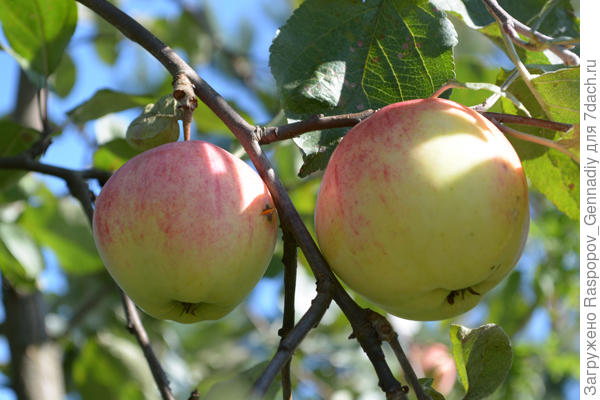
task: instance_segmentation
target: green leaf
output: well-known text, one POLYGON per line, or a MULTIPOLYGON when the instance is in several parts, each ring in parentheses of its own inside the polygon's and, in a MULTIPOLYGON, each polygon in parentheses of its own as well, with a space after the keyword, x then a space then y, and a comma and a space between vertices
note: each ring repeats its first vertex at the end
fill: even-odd
POLYGON ((27 1, 15 0, 3 0, 0 4, 0 20, 4 33, 13 53, 24 70, 31 71, 40 76, 47 77, 57 68, 74 31, 77 23, 77 6, 73 0, 31 0, 27 1))
MULTIPOLYGON (((360 111, 369 108, 379 108, 390 103, 428 96, 454 76, 452 49, 457 42, 455 30, 445 14, 424 0, 403 1, 397 0, 369 0, 364 2, 337 0, 306 0, 281 29, 270 49, 270 67, 282 97, 283 105, 287 118, 302 119, 316 113, 337 114, 360 111)), ((339 130, 323 140, 317 132, 311 140, 320 144, 318 162, 311 158, 304 167, 304 175, 321 168, 344 130, 339 130)), ((311 157, 316 152, 312 149, 301 147, 306 157, 311 157)))
POLYGON ((103 89, 98 91, 89 99, 83 103, 67 112, 72 121, 77 124, 82 124, 91 120, 97 119, 108 114, 118 112, 137 107, 143 107, 155 100, 152 96, 138 95, 129 94, 108 89, 103 89))
POLYGON ((104 267, 97 252, 88 220, 79 204, 70 198, 57 199, 48 189, 42 187, 37 192, 35 198, 39 205, 33 206, 28 204, 19 221, 20 225, 27 229, 32 236, 43 246, 47 246, 54 251, 62 267, 66 272, 74 274, 89 274, 100 270, 104 267))
POLYGON ((51 86, 55 93, 64 98, 70 93, 75 83, 76 77, 76 68, 71 57, 67 53, 62 59, 57 69, 51 77, 51 86))
POLYGON ((500 327, 494 324, 488 324, 472 330, 459 325, 450 325, 450 336, 453 347, 453 353, 461 381, 466 391, 465 400, 473 400, 482 399, 492 394, 504 381, 511 367, 513 354, 510 339, 500 327))
POLYGON ((466 25, 474 29, 479 29, 494 22, 494 20, 485 7, 482 1, 474 0, 431 0, 431 3, 438 8, 447 12, 450 12, 460 17, 466 25))
POLYGON ((131 122, 127 129, 126 135, 126 139, 130 146, 137 150, 144 151, 163 144, 177 141, 179 137, 180 132, 178 121, 181 118, 178 112, 177 106, 177 102, 171 93, 162 97, 154 104, 148 104, 140 115, 131 122))
POLYGON ((319 144, 319 149, 311 150, 300 145, 299 146, 302 151, 304 162, 298 173, 298 177, 305 177, 316 171, 324 170, 340 138, 344 132, 343 130, 330 130, 326 132, 318 131, 305 134, 300 138, 294 139, 294 143, 302 143, 300 144, 311 142, 319 144))
POLYGON ((16 224, 0 222, 0 269, 4 275, 10 280, 12 284, 23 290, 29 291, 34 289, 36 280, 39 274, 44 269, 44 263, 41 252, 33 239, 26 230, 16 224))
MULTIPOLYGON (((0 156, 4 157, 17 155, 28 149, 34 143, 39 139, 40 132, 33 129, 24 127, 12 121, 5 119, 0 119, 0 156)), ((0 173, 0 190, 3 190, 13 185, 23 176, 28 172, 20 170, 2 170, 0 173)))
MULTIPOLYGON (((523 163, 524 171, 534 187, 547 197, 563 212, 573 219, 579 220, 579 166, 566 155, 553 149, 549 149, 541 145, 509 137, 523 163)), ((531 81, 545 104, 548 114, 544 112, 537 100, 523 81, 519 78, 509 89, 527 108, 531 113, 533 117, 554 120, 560 122, 575 124, 579 123, 579 68, 565 68, 553 72, 543 73, 531 81)), ((514 126, 516 130, 558 141, 567 140, 566 147, 573 147, 575 142, 569 142, 569 140, 578 142, 577 131, 567 132, 555 132, 533 127, 514 126)), ((501 103, 504 112, 512 114, 518 113, 515 107, 503 98, 501 103)), ((532 73, 537 71, 531 67, 532 73)))
POLYGON ((569 123, 579 123, 579 78, 580 72, 579 67, 575 68, 567 68, 551 72, 545 73, 533 79, 532 82, 548 108, 550 116, 553 120, 569 123))
POLYGON ((376 108, 398 101, 425 97, 454 76, 453 67, 452 48, 456 43, 456 32, 445 15, 424 1, 374 0, 363 2, 351 2, 340 0, 306 0, 281 29, 271 48, 270 66, 283 97, 284 108, 289 116, 321 112, 344 112, 359 111, 366 108, 376 108))
POLYGON ((93 165, 97 168, 110 171, 115 171, 131 158, 140 153, 140 152, 132 148, 124 138, 117 138, 105 143, 96 150, 93 156, 93 165))
POLYGON ((424 392, 432 399, 430 400, 445 400, 444 396, 432 387, 433 382, 433 378, 419 378, 419 382, 423 388, 424 392))

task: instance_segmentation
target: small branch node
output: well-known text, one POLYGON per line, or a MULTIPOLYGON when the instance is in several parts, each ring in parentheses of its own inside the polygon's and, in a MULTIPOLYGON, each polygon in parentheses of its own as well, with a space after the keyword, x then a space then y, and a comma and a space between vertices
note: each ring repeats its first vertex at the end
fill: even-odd
POLYGON ((184 135, 184 140, 188 141, 191 137, 191 124, 193 117, 193 113, 198 105, 198 101, 194 91, 194 86, 185 73, 181 72, 175 75, 173 82, 173 96, 177 101, 177 108, 182 113, 181 118, 183 123, 184 135))
POLYGON ((398 336, 391 325, 388 320, 378 313, 368 309, 368 318, 377 333, 379 337, 382 341, 390 342, 397 339, 398 336))

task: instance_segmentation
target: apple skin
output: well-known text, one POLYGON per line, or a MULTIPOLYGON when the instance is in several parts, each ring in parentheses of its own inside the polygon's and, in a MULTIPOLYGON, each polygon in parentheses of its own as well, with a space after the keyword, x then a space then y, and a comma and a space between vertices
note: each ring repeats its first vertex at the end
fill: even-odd
POLYGON ((93 222, 93 233, 98 251, 108 271, 125 293, 148 314, 159 319, 167 319, 185 323, 218 319, 226 315, 244 299, 263 275, 273 254, 278 228, 276 213, 264 215, 263 210, 274 207, 273 201, 261 178, 249 165, 221 148, 202 141, 188 141, 165 144, 136 156, 123 165, 106 183, 97 199, 93 222))
POLYGON ((472 110, 449 100, 432 98, 401 102, 386 106, 348 132, 333 153, 323 177, 316 205, 315 226, 317 239, 324 256, 336 274, 352 289, 393 315, 411 320, 438 320, 453 317, 474 308, 483 295, 499 283, 514 267, 522 252, 529 230, 528 189, 521 163, 510 143, 492 123, 472 110))

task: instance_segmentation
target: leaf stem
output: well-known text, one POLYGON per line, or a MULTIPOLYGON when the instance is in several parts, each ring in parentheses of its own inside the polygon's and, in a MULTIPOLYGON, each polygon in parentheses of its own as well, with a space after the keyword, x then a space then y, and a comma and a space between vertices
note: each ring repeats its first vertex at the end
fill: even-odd
MULTIPOLYGON (((496 102, 500 99, 501 95, 500 93, 494 93, 483 102, 479 105, 471 106, 472 109, 479 112, 485 112, 494 106, 496 102)), ((503 83, 500 87, 500 91, 506 92, 512 83, 517 79, 519 75, 517 70, 515 68, 503 83)))

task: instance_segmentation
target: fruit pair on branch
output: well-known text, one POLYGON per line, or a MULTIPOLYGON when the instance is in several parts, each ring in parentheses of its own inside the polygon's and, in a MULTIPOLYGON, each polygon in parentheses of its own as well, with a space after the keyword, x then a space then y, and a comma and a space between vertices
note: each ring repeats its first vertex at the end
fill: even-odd
MULTIPOLYGON (((519 158, 508 141, 492 123, 474 111, 448 100, 432 98, 388 105, 351 129, 336 149, 325 172, 316 204, 315 221, 317 241, 332 270, 352 289, 396 316, 419 320, 446 319, 469 310, 511 271, 523 250, 529 223, 527 185, 519 158)), ((185 322, 221 318, 243 300, 265 271, 273 252, 278 229, 273 200, 258 175, 245 163, 221 149, 201 141, 163 144, 128 161, 106 184, 96 203, 94 234, 101 257, 119 285, 143 310, 156 317, 185 322)))

